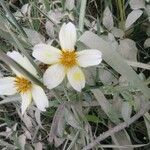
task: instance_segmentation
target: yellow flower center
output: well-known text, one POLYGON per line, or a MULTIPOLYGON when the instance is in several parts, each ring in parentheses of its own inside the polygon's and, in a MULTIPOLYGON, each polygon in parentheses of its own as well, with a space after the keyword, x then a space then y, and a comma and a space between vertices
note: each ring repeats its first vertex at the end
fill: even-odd
POLYGON ((32 85, 31 81, 28 80, 22 77, 16 77, 15 80, 15 85, 18 93, 24 93, 31 89, 32 85))
POLYGON ((63 66, 67 68, 67 69, 72 67, 77 64, 77 59, 76 61, 77 55, 75 51, 63 51, 62 49, 62 53, 60 58, 60 62, 63 66))

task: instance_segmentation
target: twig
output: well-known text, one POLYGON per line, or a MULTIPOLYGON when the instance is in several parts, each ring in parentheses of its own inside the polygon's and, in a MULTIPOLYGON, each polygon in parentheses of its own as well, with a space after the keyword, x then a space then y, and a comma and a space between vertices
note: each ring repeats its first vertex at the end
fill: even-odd
POLYGON ((128 122, 124 122, 119 124, 113 128, 107 131, 102 134, 99 135, 94 141, 83 148, 82 150, 87 150, 91 149, 102 141, 113 134, 118 132, 124 129, 134 122, 145 114, 150 108, 150 103, 146 104, 148 105, 143 106, 139 112, 131 118, 130 119, 128 122))

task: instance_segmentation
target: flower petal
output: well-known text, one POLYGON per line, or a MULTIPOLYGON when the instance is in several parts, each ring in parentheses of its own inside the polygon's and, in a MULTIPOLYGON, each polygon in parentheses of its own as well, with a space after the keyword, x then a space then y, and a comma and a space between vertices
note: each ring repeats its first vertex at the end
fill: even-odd
POLYGON ((60 57, 61 51, 58 49, 46 44, 37 44, 39 45, 35 45, 33 49, 33 57, 34 57, 38 60, 46 64, 52 64, 58 62, 60 57))
POLYGON ((44 111, 46 111, 46 109, 49 105, 48 99, 44 91, 41 87, 37 85, 33 85, 32 92, 33 99, 35 103, 39 110, 44 111))
POLYGON ((59 64, 55 64, 55 65, 50 66, 46 71, 44 74, 43 78, 44 82, 45 85, 50 89, 51 89, 59 85, 63 80, 65 76, 65 70, 63 66, 59 64))
POLYGON ((82 88, 84 88, 85 84, 85 77, 82 71, 79 67, 75 67, 71 68, 69 71, 68 69, 67 76, 69 81, 72 87, 76 90, 80 92, 81 92, 82 88))
POLYGON ((93 49, 89 50, 88 49, 86 50, 82 50, 84 51, 77 52, 78 58, 77 57, 78 63, 81 67, 86 67, 90 66, 97 65, 100 63, 101 63, 102 59, 102 53, 98 50, 93 49))
POLYGON ((5 78, 1 78, 0 81, 0 95, 12 95, 16 93, 17 93, 17 91, 15 87, 14 80, 15 82, 15 78, 13 77, 3 77, 5 78))
POLYGON ((32 99, 32 96, 31 91, 28 91, 24 93, 21 93, 22 101, 21 108, 22 116, 24 114, 27 108, 30 104, 32 99))
MULTIPOLYGON (((37 73, 35 69, 30 62, 26 57, 21 55, 20 53, 16 51, 11 51, 13 52, 9 52, 6 54, 19 64, 25 69, 31 73, 33 75, 37 77, 37 73)), ((22 74, 20 73, 15 69, 12 67, 12 69, 16 75, 20 76, 22 74)))
POLYGON ((76 34, 76 29, 74 25, 75 24, 73 24, 70 22, 66 24, 63 24, 60 30, 59 37, 61 48, 64 50, 73 51, 74 49, 74 48, 76 41, 76 37, 77 39, 76 34))

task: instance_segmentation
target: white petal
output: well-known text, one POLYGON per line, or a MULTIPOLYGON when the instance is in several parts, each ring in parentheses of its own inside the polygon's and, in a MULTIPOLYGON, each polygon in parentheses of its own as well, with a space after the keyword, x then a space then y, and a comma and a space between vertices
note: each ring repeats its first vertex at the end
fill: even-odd
POLYGON ((37 85, 33 85, 32 92, 33 99, 35 103, 39 110, 44 111, 46 111, 46 109, 49 105, 49 103, 46 95, 44 91, 41 87, 37 85))
POLYGON ((55 64, 55 65, 50 66, 46 71, 44 74, 43 78, 44 82, 45 85, 50 89, 51 89, 59 85, 63 80, 65 76, 65 70, 63 66, 59 64, 55 64))
POLYGON ((76 90, 80 92, 82 89, 83 87, 84 89, 85 83, 85 77, 82 71, 79 67, 75 67, 71 68, 69 71, 68 69, 67 76, 69 81, 72 87, 76 90))
POLYGON ((59 37, 61 48, 64 50, 73 51, 74 49, 74 48, 76 41, 76 29, 74 25, 75 24, 73 24, 70 22, 66 24, 63 24, 60 30, 59 37))
POLYGON ((12 95, 16 93, 17 93, 14 82, 15 78, 13 77, 3 77, 5 78, 1 78, 0 81, 0 95, 12 95))
MULTIPOLYGON (((37 76, 37 73, 35 69, 26 57, 21 55, 20 53, 16 51, 11 51, 13 52, 9 52, 6 54, 19 64, 25 69, 31 73, 32 75, 37 76)), ((13 68, 12 67, 13 71, 16 71, 14 72, 18 75, 22 75, 20 73, 13 68)))
POLYGON ((98 50, 91 49, 89 50, 85 50, 78 52, 77 51, 78 59, 77 57, 78 63, 81 67, 86 67, 90 66, 97 65, 100 63, 101 63, 102 59, 102 53, 98 50))
POLYGON ((22 116, 24 114, 27 108, 30 104, 32 99, 31 91, 27 91, 27 92, 21 94, 22 100, 21 108, 22 116))
POLYGON ((61 54, 61 51, 59 50, 58 49, 46 44, 37 44, 39 45, 35 45, 33 49, 33 57, 34 57, 38 60, 44 63, 48 64, 52 64, 58 62, 61 54))

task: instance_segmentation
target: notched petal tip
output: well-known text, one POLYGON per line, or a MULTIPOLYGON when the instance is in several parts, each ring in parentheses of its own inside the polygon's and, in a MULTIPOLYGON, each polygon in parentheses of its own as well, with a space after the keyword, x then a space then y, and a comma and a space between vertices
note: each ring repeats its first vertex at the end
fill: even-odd
POLYGON ((74 48, 76 41, 77 37, 76 33, 76 29, 73 23, 70 22, 66 24, 63 24, 60 30, 59 35, 60 44, 62 49, 66 49, 66 50, 70 51, 74 50, 74 48))

